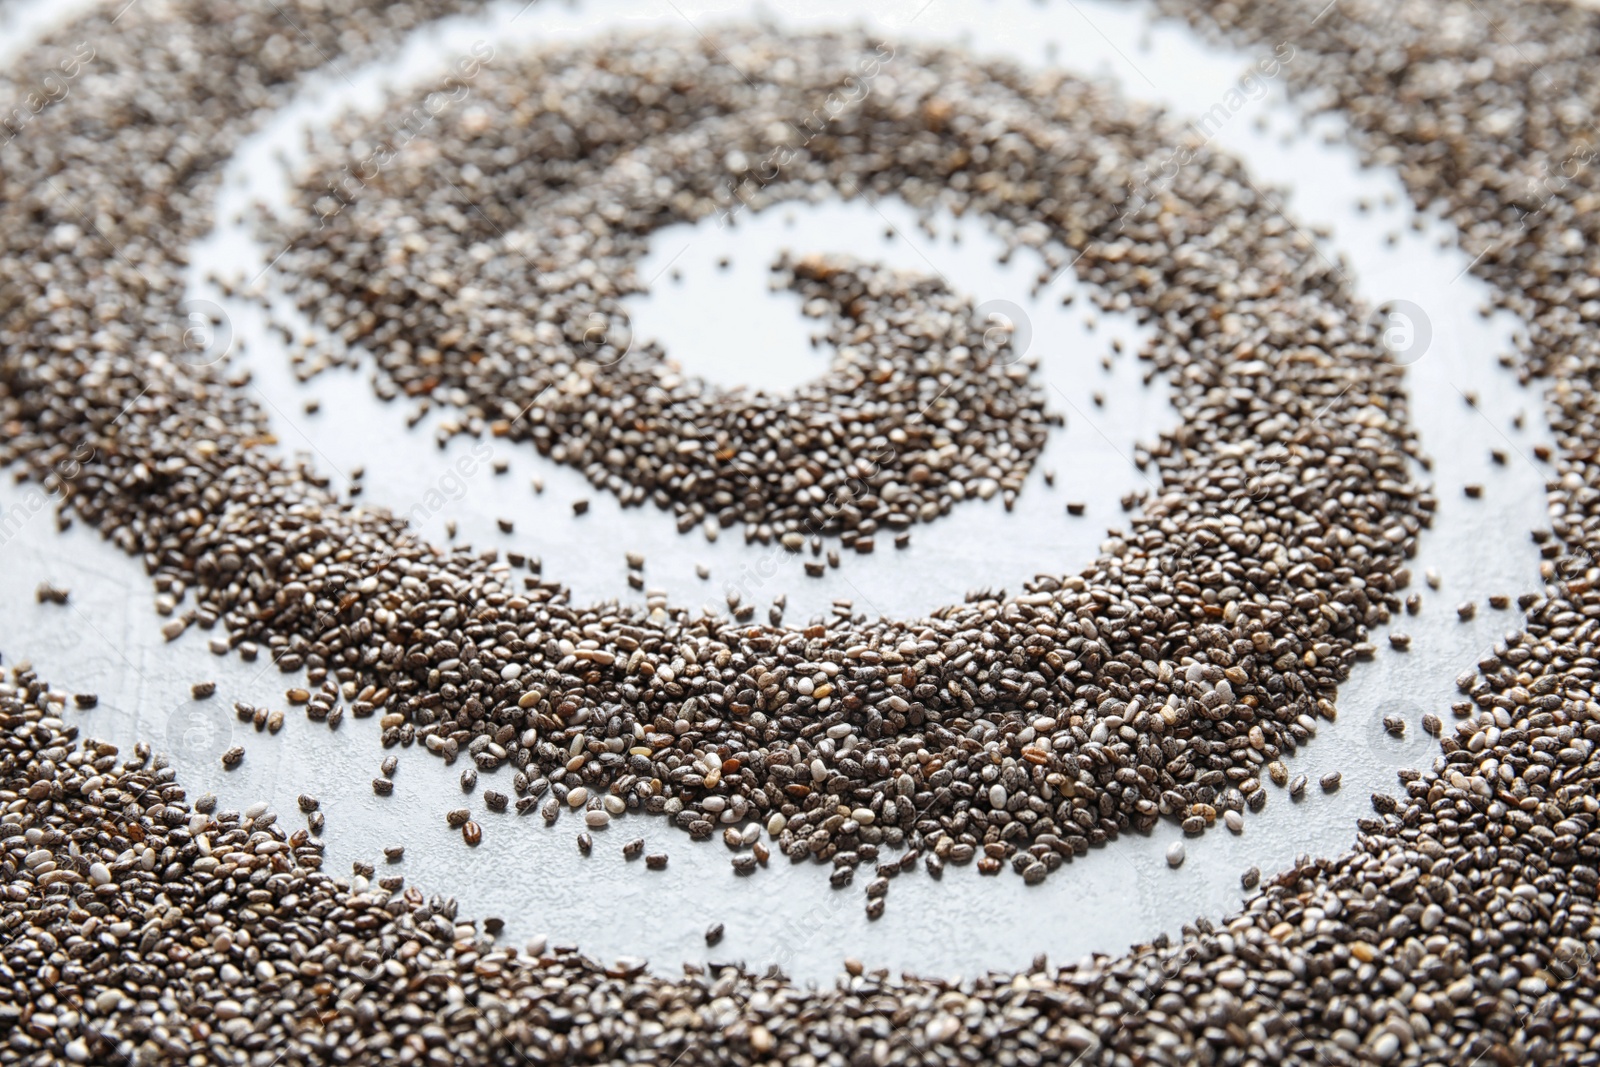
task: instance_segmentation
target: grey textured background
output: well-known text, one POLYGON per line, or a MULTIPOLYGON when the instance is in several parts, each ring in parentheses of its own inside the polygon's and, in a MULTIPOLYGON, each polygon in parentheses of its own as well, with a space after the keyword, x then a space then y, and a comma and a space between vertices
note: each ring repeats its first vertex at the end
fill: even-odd
MULTIPOLYGON (((330 731, 292 710, 275 738, 233 721, 233 699, 281 707, 290 676, 208 654, 199 631, 166 646, 142 569, 87 530, 56 534, 47 508, 30 513, 29 486, 0 485, 0 508, 24 521, 0 542, 0 650, 8 665, 27 658, 63 690, 99 692, 99 708, 70 714, 86 733, 125 745, 144 737, 168 753, 195 794, 210 788, 236 809, 266 798, 294 824, 298 792, 323 798, 329 871, 346 873, 353 858, 382 863, 381 847, 404 842, 407 882, 459 897, 464 915, 504 917, 508 940, 544 933, 603 958, 645 954, 658 969, 705 958, 780 965, 798 978, 829 981, 843 957, 930 975, 966 975, 1120 949, 1203 914, 1217 917, 1239 903, 1238 873, 1253 863, 1270 872, 1302 853, 1333 854, 1346 847, 1372 790, 1394 791, 1394 768, 1427 766, 1436 752, 1417 724, 1424 709, 1448 715, 1454 677, 1516 622, 1481 599, 1537 589, 1537 558, 1526 532, 1544 523, 1541 399, 1495 365, 1516 323, 1478 314, 1486 289, 1465 271, 1470 257, 1436 247, 1446 228, 1431 219, 1416 233, 1393 174, 1359 168, 1335 121, 1304 125, 1275 84, 1222 125, 1216 142, 1246 158, 1259 182, 1289 185, 1285 206, 1297 224, 1332 228, 1323 245, 1371 302, 1405 299, 1424 310, 1433 341, 1408 371, 1414 421, 1433 460, 1441 507, 1413 568, 1424 612, 1396 624, 1414 637, 1410 653, 1382 652, 1342 689, 1339 718, 1290 764, 1292 774, 1343 770, 1344 789, 1291 802, 1279 788, 1239 838, 1220 830, 1189 842, 1186 866, 1169 871, 1163 857, 1175 825, 1095 851, 1036 887, 952 867, 938 884, 920 872, 894 881, 883 920, 867 922, 860 887, 832 892, 823 867, 776 862, 748 880, 734 877, 721 842, 696 845, 658 820, 632 815, 597 834, 593 858, 574 849, 578 823, 482 813, 484 845, 468 851, 442 815, 461 804, 456 768, 405 749, 391 799, 370 793, 382 753, 372 719, 330 731), (619 846, 637 835, 672 857, 664 873, 623 863, 619 846), (43 579, 72 588, 70 606, 35 605, 32 590, 43 579), (224 773, 217 756, 235 740, 248 748, 242 768, 224 773), (1393 711, 1409 720, 1406 740, 1388 738, 1378 720, 1393 711), (727 939, 708 954, 701 933, 713 920, 726 923, 727 939), (188 686, 206 678, 220 683, 216 699, 192 702, 188 686), (1479 599, 1477 620, 1458 623, 1454 604, 1479 599), (1436 595, 1420 579, 1430 565, 1445 579, 1436 595), (1486 486, 1482 501, 1462 497, 1467 481, 1486 486), (1509 466, 1490 464, 1489 448, 1506 450, 1509 466)), ((611 25, 705 28, 751 11, 745 4, 640 3, 506 6, 417 35, 391 62, 321 77, 240 151, 218 197, 218 230, 194 251, 192 293, 225 304, 235 333, 233 361, 247 365, 283 444, 345 487, 352 467, 366 467, 364 502, 406 512, 435 486, 456 497, 421 529, 435 539, 451 517, 465 542, 541 555, 546 576, 570 584, 575 602, 644 599, 626 587, 625 551, 647 554, 646 582, 679 604, 717 608, 730 585, 761 606, 783 592, 794 624, 843 597, 868 614, 920 614, 981 587, 1014 589, 1032 573, 1074 571, 1092 558, 1107 529, 1126 522, 1117 499, 1145 483, 1127 458, 1174 420, 1161 387, 1140 385, 1143 366, 1127 353, 1102 370, 1113 336, 1136 348, 1134 325, 1103 316, 1089 329, 1086 300, 1061 308, 1070 278, 1029 299, 1036 261, 997 267, 992 240, 970 219, 953 245, 950 219, 929 239, 898 202, 775 209, 729 230, 684 227, 659 233, 643 276, 672 267, 633 308, 635 337, 656 337, 687 370, 721 381, 789 387, 821 366, 792 296, 766 293, 767 266, 778 251, 844 252, 946 277, 955 290, 1024 307, 1052 408, 1066 416, 1011 514, 996 501, 967 503, 934 526, 914 528, 911 548, 855 558, 817 582, 779 551, 744 545, 734 529, 712 545, 653 510, 627 510, 529 449, 495 443, 510 472, 496 478, 482 462, 455 494, 448 474, 472 444, 433 445, 437 412, 408 432, 405 403, 379 404, 361 372, 334 371, 302 387, 290 377, 284 347, 248 301, 225 301, 205 276, 253 279, 278 252, 250 240, 257 202, 283 199, 283 159, 296 160, 304 123, 320 123, 348 103, 375 107, 383 83, 423 83, 481 38, 507 57, 521 44, 579 38, 611 25), (1063 514, 1068 499, 1089 504, 1083 519, 1063 514), (574 519, 570 503, 589 498, 590 514, 574 519), (515 535, 500 534, 496 518, 515 519, 515 535), (321 399, 320 415, 302 413, 308 397, 321 399)), ((1081 1, 1045 8, 1019 0, 974 4, 888 3, 870 24, 894 36, 965 43, 978 52, 1113 80, 1128 96, 1164 104, 1181 119, 1217 104, 1255 56, 1214 51, 1174 23, 1151 24, 1141 6, 1081 1)), ((860 5, 789 3, 764 8, 767 17, 794 28, 855 23, 860 5)), ((71 6, 25 0, 4 30, 0 61, 71 6)), ((510 792, 506 771, 480 782, 510 792)))

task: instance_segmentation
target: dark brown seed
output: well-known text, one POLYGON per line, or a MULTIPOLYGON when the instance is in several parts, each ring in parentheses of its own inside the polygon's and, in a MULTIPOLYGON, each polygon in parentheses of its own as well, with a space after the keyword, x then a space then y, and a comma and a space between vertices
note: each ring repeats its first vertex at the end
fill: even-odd
POLYGON ((43 582, 36 589, 36 602, 41 604, 48 603, 60 605, 67 605, 70 595, 70 589, 57 587, 48 582, 43 582))

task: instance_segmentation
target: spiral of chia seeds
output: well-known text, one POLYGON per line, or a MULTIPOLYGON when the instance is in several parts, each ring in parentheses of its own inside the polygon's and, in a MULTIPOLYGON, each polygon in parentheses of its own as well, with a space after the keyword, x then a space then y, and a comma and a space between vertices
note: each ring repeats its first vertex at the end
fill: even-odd
MULTIPOLYGON (((760 824, 786 853, 852 867, 869 848, 908 846, 929 869, 969 859, 1035 880, 1087 848, 1170 815, 1197 829, 1258 803, 1260 771, 1309 740, 1372 626, 1398 608, 1407 556, 1432 502, 1411 480, 1402 383, 1340 279, 1224 155, 1191 145, 1101 88, 931 49, 897 48, 895 75, 786 166, 781 183, 737 184, 740 202, 832 191, 968 210, 1080 275, 1109 309, 1137 309, 1156 329, 1145 359, 1171 382, 1180 428, 1141 453, 1153 490, 1084 573, 1035 577, 1020 595, 953 606, 923 619, 745 627, 667 607, 574 606, 555 582, 513 583, 509 564, 423 545, 385 512, 341 503, 266 451, 267 420, 217 369, 182 359, 182 250, 206 230, 217 173, 260 110, 283 105, 306 72, 380 51, 449 6, 225 2, 107 9, 78 21, 24 58, 6 91, 83 40, 79 92, 40 108, 0 151, 0 457, 63 492, 68 511, 140 558, 177 605, 171 638, 196 625, 310 675, 306 707, 385 717, 385 743, 515 770, 519 800, 547 791, 579 809, 659 812, 694 835, 760 824), (1191 158, 1155 196, 1134 195, 1177 147, 1191 158)), ((1470 698, 1432 770, 1405 773, 1400 797, 1379 795, 1350 852, 1273 875, 1238 915, 1118 958, 954 984, 851 969, 834 990, 808 990, 729 966, 661 978, 631 959, 604 966, 552 945, 498 946, 441 899, 324 875, 312 833, 196 800, 143 750, 130 761, 64 722, 66 699, 23 670, 0 694, 1 1031, 16 1061, 286 1063, 385 1060, 698 1063, 791 1062, 1596 1063, 1596 744, 1591 462, 1596 440, 1587 334, 1592 176, 1584 167, 1515 229, 1484 185, 1508 122, 1544 153, 1592 116, 1579 58, 1600 46, 1600 16, 1571 5, 1500 6, 1480 25, 1463 5, 1441 41, 1403 4, 1404 49, 1284 0, 1249 16, 1309 22, 1315 68, 1424 198, 1445 197, 1472 235, 1507 239, 1480 267, 1533 322, 1531 370, 1551 374, 1563 459, 1546 595, 1461 685, 1470 698), (1486 113, 1452 117, 1469 78, 1486 113), (1410 69, 1422 80, 1395 101, 1392 73, 1410 69)), ((799 503, 797 457, 754 452, 745 413, 788 429, 829 409, 662 383, 659 355, 583 343, 612 335, 614 306, 651 226, 711 216, 761 142, 763 108, 807 105, 877 48, 867 37, 746 31, 551 48, 485 74, 481 90, 508 121, 478 128, 462 113, 341 210, 298 220, 312 242, 290 267, 352 341, 368 335, 391 387, 460 390, 485 434, 520 400, 533 444, 595 471, 596 482, 695 516, 771 529, 859 539, 891 483, 937 512, 954 485, 1024 470, 1040 420, 1024 367, 977 348, 960 296, 850 263, 790 264, 840 326, 840 374, 883 366, 870 424, 892 444, 919 366, 946 366, 958 391, 943 424, 988 412, 966 469, 916 483, 912 467, 944 449, 931 422, 913 425, 853 520, 799 503), (672 428, 673 459, 600 423, 631 403, 672 428), (518 259, 576 218, 575 254, 530 279, 518 259), (447 181, 468 172, 485 229, 447 181), (682 483, 703 470, 721 487, 698 500, 682 483), (882 331, 928 339, 910 355, 882 331), (415 231, 384 229, 402 209, 415 231)), ((525 832, 508 815, 463 833, 525 832)))

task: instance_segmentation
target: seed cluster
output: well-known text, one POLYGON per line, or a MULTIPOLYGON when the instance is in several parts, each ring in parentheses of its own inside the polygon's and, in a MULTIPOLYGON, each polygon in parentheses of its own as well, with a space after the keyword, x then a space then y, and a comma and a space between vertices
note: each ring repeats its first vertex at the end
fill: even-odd
MULTIPOLYGON (((1148 358, 1172 379, 1183 426, 1147 456, 1162 486, 1084 576, 1036 579, 1021 596, 962 605, 915 624, 845 620, 805 630, 727 626, 667 610, 575 609, 553 584, 513 590, 508 564, 423 549, 383 515, 336 505, 311 479, 264 456, 261 415, 211 373, 177 360, 178 251, 204 228, 215 172, 255 109, 280 103, 298 74, 389 42, 423 16, 418 6, 284 3, 268 11, 222 2, 88 16, 60 39, 105 41, 105 64, 7 146, 0 199, 0 413, 5 457, 68 489, 78 514, 142 557, 187 624, 227 624, 230 642, 255 641, 362 714, 384 710, 386 739, 517 767, 565 790, 716 824, 741 800, 812 855, 894 830, 932 855, 978 844, 1035 865, 1168 811, 1201 821, 1306 736, 1371 624, 1396 609, 1402 557, 1429 509, 1405 479, 1404 397, 1340 287, 1227 160, 1202 152, 1155 204, 1117 218, 1126 161, 1169 158, 1159 130, 1078 83, 974 65, 949 53, 898 54, 894 92, 842 119, 823 164, 876 189, 873 166, 908 167, 929 144, 965 154, 927 192, 1016 227, 1018 242, 1085 249, 1077 267, 1109 306, 1144 308, 1160 328, 1148 358)), ((1587 573, 1552 587, 1465 685, 1469 716, 1441 735, 1442 763, 1381 797, 1350 853, 1271 877, 1237 917, 1116 959, 952 985, 859 970, 822 992, 717 966, 669 982, 626 960, 607 968, 540 943, 515 953, 456 923, 453 904, 321 876, 315 844, 255 809, 238 817, 186 805, 169 771, 74 738, 58 695, 25 673, 1 693, 0 1030, 21 1062, 334 1060, 774 1062, 1212 1062, 1595 1063, 1599 766, 1592 636, 1600 606, 1587 573)), ((1576 8, 1504 7, 1490 30, 1462 12, 1452 37, 1328 44, 1326 72, 1421 70, 1568 113, 1521 51, 1597 50, 1600 18, 1576 8), (1456 42, 1494 31, 1520 44, 1486 64, 1456 42)), ((1404 153, 1444 162, 1405 173, 1419 195, 1474 202, 1460 155, 1490 157, 1493 113, 1413 143, 1401 133, 1389 91, 1345 101, 1404 153)), ((1565 414, 1556 551, 1577 543, 1596 499, 1580 473, 1600 441, 1596 423, 1565 414)), ((745 92, 695 41, 675 42, 655 61, 684 95, 745 92)), ((1553 230, 1556 206, 1527 225, 1534 242, 1573 267, 1549 292, 1587 284, 1581 211, 1553 230)), ((824 70, 850 49, 799 41, 800 69, 824 70)), ((644 48, 610 46, 575 64, 640 63, 644 48)), ((1556 325, 1585 306, 1569 292, 1541 312, 1556 325)), ((773 47, 754 34, 718 42, 737 57, 773 47)), ((1309 23, 1310 6, 1285 1, 1254 9, 1309 23)), ((1560 353, 1588 380, 1575 325, 1560 353)), ((1458 106, 1453 86, 1418 98, 1441 113, 1458 106)), ((1535 285, 1519 274, 1498 279, 1513 300, 1535 285)))
MULTIPOLYGON (((753 819, 785 854, 850 868, 906 844, 937 874, 948 861, 1040 879, 1086 849, 1170 815, 1198 834, 1226 813, 1264 805, 1260 770, 1310 739, 1351 662, 1366 650, 1366 627, 1387 620, 1431 500, 1407 480, 1404 393, 1338 278, 1293 228, 1283 226, 1231 159, 1208 156, 1158 204, 1127 205, 1126 173, 1097 161, 1159 158, 1166 135, 1095 88, 1056 75, 1040 79, 931 49, 898 53, 894 80, 804 147, 770 197, 856 190, 979 214, 1059 267, 1071 254, 1106 308, 1139 308, 1161 338, 1144 356, 1173 380, 1183 428, 1141 455, 1156 493, 1085 574, 1035 577, 1018 596, 979 599, 912 622, 841 616, 803 628, 747 626, 667 607, 571 606, 561 586, 461 548, 443 555, 405 535, 385 513, 340 505, 254 449, 260 418, 198 367, 141 367, 49 328, 52 359, 36 367, 41 321, 17 315, 9 413, 26 429, 14 451, 50 457, 48 438, 105 426, 79 479, 78 508, 148 557, 172 596, 193 594, 195 605, 170 625, 225 625, 231 644, 262 643, 285 672, 307 667, 324 720, 381 713, 385 745, 416 745, 487 771, 510 763, 518 811, 575 809, 661 813, 698 838, 753 819)), ((433 222, 470 216, 451 175, 472 174, 490 202, 538 201, 551 176, 492 179, 494 160, 566 159, 582 173, 579 220, 602 231, 613 200, 636 232, 645 189, 671 192, 672 219, 712 214, 732 153, 689 149, 711 143, 756 149, 774 113, 825 94, 876 48, 864 37, 777 38, 745 31, 710 40, 621 38, 482 71, 476 89, 513 120, 485 126, 462 109, 381 176, 407 196, 392 207, 379 186, 304 234, 332 251, 348 229, 409 280, 424 263, 440 298, 460 292, 428 250, 502 279, 530 277, 525 261, 482 233, 457 255, 433 222), (562 109, 544 108, 529 86, 561 85, 562 109), (734 69, 774 72, 752 84, 734 69)), ((873 269, 820 261, 781 265, 835 323, 841 376, 879 378, 939 414, 924 377, 964 390, 984 382, 989 418, 946 419, 930 438, 911 403, 875 404, 888 446, 907 445, 905 486, 956 487, 971 465, 934 476, 931 449, 958 459, 967 425, 985 427, 987 449, 1027 456, 1042 425, 1023 371, 976 349, 964 307, 931 283, 897 280, 873 269)), ((566 382, 608 383, 617 404, 656 404, 659 359, 615 379, 560 361, 566 382)), ((308 277, 363 279, 377 266, 306 254, 308 277)), ((439 368, 513 364, 484 329, 485 355, 424 361, 439 368)), ((59 246, 18 240, 13 256, 66 272, 59 246)), ((897 494, 881 476, 861 520, 869 523, 897 494)), ((564 233, 573 220, 553 207, 542 225, 564 233)), ((510 216, 490 227, 524 233, 510 216)))
MULTIPOLYGON (((1494 301, 1518 315, 1528 330, 1521 338, 1523 382, 1545 381, 1550 423, 1557 438, 1559 479, 1549 486, 1554 541, 1543 530, 1535 535, 1545 555, 1544 579, 1577 578, 1568 595, 1585 595, 1600 541, 1600 474, 1595 443, 1600 437, 1600 397, 1595 384, 1600 361, 1600 214, 1596 213, 1599 89, 1589 72, 1598 32, 1593 11, 1580 4, 1548 2, 1482 11, 1471 1, 1444 3, 1342 1, 1336 16, 1317 21, 1304 38, 1312 61, 1288 73, 1292 83, 1316 93, 1315 104, 1346 113, 1369 160, 1398 169, 1420 211, 1438 207, 1459 232, 1475 273, 1494 285, 1494 301), (1435 32, 1443 17, 1454 29, 1445 39, 1435 32)), ((1302 4, 1280 2, 1246 7, 1206 4, 1182 12, 1214 29, 1261 41, 1285 31, 1303 15, 1302 4)))
POLYGON ((1053 971, 1040 959, 1029 973, 959 987, 850 965, 835 990, 797 990, 780 976, 757 977, 732 966, 686 964, 681 980, 653 976, 638 959, 602 965, 538 938, 522 949, 495 944, 498 923, 458 922, 456 905, 361 868, 350 880, 321 873, 321 840, 305 828, 288 832, 264 806, 222 813, 209 795, 187 805, 183 788, 141 742, 130 761, 63 722, 65 700, 23 668, 0 691, 0 862, 8 888, 0 903, 0 1029, 16 1062, 360 1062, 440 1056, 452 1063, 495 1063, 514 1053, 536 1062, 740 1063, 835 1055, 884 1062, 1052 1062, 1086 1054, 1106 1064, 1133 1055, 1155 1062, 1462 1062, 1491 1052, 1496 1062, 1591 1064, 1600 1009, 1592 995, 1600 929, 1593 893, 1600 844, 1594 795, 1562 777, 1592 774, 1600 722, 1578 731, 1563 710, 1499 709, 1463 724, 1445 744, 1448 776, 1412 774, 1406 802, 1385 797, 1388 817, 1369 820, 1353 853, 1283 873, 1223 928, 1201 919, 1176 947, 1163 941, 1115 960, 1053 971), (1483 751, 1505 752, 1506 775, 1478 775, 1483 751))
MULTIPOLYGON (((827 536, 869 553, 876 534, 934 520, 964 498, 1014 497, 1045 440, 1044 393, 1018 358, 1003 327, 986 324, 939 283, 829 262, 777 263, 808 315, 830 320, 823 335, 838 355, 821 379, 782 397, 715 388, 683 373, 655 347, 630 353, 619 298, 641 286, 634 273, 653 229, 683 219, 663 204, 702 210, 708 190, 693 187, 722 173, 681 169, 682 154, 754 140, 793 93, 768 106, 709 116, 705 105, 668 108, 652 70, 642 83, 603 88, 588 77, 590 56, 537 65, 484 87, 491 95, 382 173, 380 182, 333 217, 308 212, 267 237, 289 251, 279 262, 279 276, 320 325, 376 354, 378 393, 450 400, 463 408, 445 431, 532 441, 544 455, 574 466, 625 504, 672 508, 681 530, 716 531, 743 522, 746 542, 780 543, 794 552, 827 536), (551 121, 541 102, 547 92, 563 93, 576 125, 551 121), (658 102, 647 117, 617 102, 632 92, 658 102), (495 163, 513 148, 526 163, 509 168, 495 163), (473 174, 467 191, 439 176, 473 174), (688 189, 662 189, 668 175, 691 182, 688 189)), ((349 142, 374 138, 375 131, 340 129, 330 135, 331 179, 319 172, 302 191, 308 204, 346 163, 349 142)), ((320 355, 298 371, 303 380, 350 357, 320 355)), ((716 107, 744 108, 740 100, 721 99, 716 107)))

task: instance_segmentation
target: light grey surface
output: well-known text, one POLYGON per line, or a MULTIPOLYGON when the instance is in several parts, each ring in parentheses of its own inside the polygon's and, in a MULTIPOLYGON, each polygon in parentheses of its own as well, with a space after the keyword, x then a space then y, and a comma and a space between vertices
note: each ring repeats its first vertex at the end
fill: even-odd
MULTIPOLYGON (((1454 677, 1516 622, 1481 599, 1537 588, 1537 557, 1526 531, 1544 523, 1543 469, 1530 450, 1545 438, 1540 400, 1494 364, 1515 323, 1478 315, 1485 288, 1465 271, 1469 257, 1436 249, 1440 225, 1413 234, 1393 174, 1361 170, 1331 121, 1306 132, 1275 86, 1222 123, 1216 142, 1244 156, 1259 181, 1293 184, 1286 206, 1299 224, 1332 226, 1326 254, 1345 257, 1358 290, 1373 302, 1409 299, 1427 315, 1433 343, 1407 370, 1415 424, 1433 461, 1441 508, 1412 568, 1425 609, 1395 625, 1414 637, 1410 653, 1383 652, 1341 691, 1339 718, 1290 764, 1314 783, 1298 804, 1279 788, 1238 839, 1219 829, 1187 844, 1186 865, 1170 871, 1163 854, 1182 835, 1171 825, 1093 853, 1035 887, 952 867, 938 884, 920 872, 894 881, 884 919, 867 922, 860 888, 830 891, 824 867, 776 862, 747 881, 734 877, 721 842, 696 845, 658 820, 632 815, 600 834, 589 860, 573 847, 578 824, 483 813, 484 845, 468 851, 442 815, 460 804, 456 768, 405 750, 391 799, 370 793, 382 754, 373 720, 329 730, 288 707, 288 726, 274 738, 233 721, 233 699, 282 707, 288 676, 208 654, 198 631, 165 646, 143 569, 85 530, 55 535, 47 508, 28 516, 27 487, 0 486, 0 508, 24 510, 19 531, 0 542, 0 649, 9 664, 26 656, 62 688, 100 693, 100 708, 67 714, 88 733, 126 746, 142 736, 165 748, 195 793, 209 788, 236 809, 266 798, 293 823, 300 791, 323 798, 329 871, 346 872, 353 857, 382 863, 381 847, 404 842, 409 882, 459 897, 465 915, 505 917, 511 941, 544 932, 603 958, 642 953, 661 969, 708 956, 701 936, 708 922, 725 922, 728 936, 709 958, 779 965, 801 979, 829 980, 847 954, 873 965, 953 976, 1118 950, 1203 914, 1217 916, 1239 903, 1238 873, 1253 863, 1270 872, 1305 852, 1330 856, 1347 846, 1374 790, 1395 791, 1394 768, 1427 765, 1436 751, 1417 723, 1424 709, 1448 718, 1454 677), (623 863, 620 844, 638 835, 672 855, 665 873, 623 863), (44 578, 73 588, 69 607, 33 604, 33 587, 44 578), (248 748, 243 766, 224 773, 217 757, 234 740, 248 748), (1408 737, 1396 742, 1378 724, 1391 711, 1408 718, 1408 737), (1323 796, 1314 781, 1330 768, 1345 773, 1341 792, 1323 796), (216 699, 192 702, 187 687, 206 678, 220 683, 216 699), (1458 623, 1454 604, 1479 599, 1477 620, 1458 623), (1421 583, 1429 565, 1445 578, 1437 595, 1421 583), (1464 499, 1464 482, 1484 484, 1483 500, 1464 499), (1507 451, 1509 466, 1490 464, 1490 447, 1507 451), (1526 433, 1510 427, 1516 411, 1528 414, 1526 433)), ((295 158, 304 121, 321 122, 346 100, 374 102, 382 80, 425 82, 480 38, 508 56, 517 43, 581 37, 607 25, 707 26, 742 9, 646 3, 506 8, 417 36, 392 64, 331 74, 265 127, 236 158, 219 201, 219 231, 194 251, 193 293, 226 304, 237 346, 287 453, 299 450, 343 487, 352 466, 366 466, 364 502, 407 513, 434 487, 455 498, 421 525, 435 539, 453 517, 465 542, 541 554, 546 576, 569 583, 576 601, 629 600, 623 552, 645 552, 647 581, 682 605, 719 604, 730 582, 759 604, 785 592, 794 623, 843 596, 867 613, 919 614, 979 587, 1015 589, 1030 574, 1077 570, 1123 517, 1117 498, 1145 484, 1128 461, 1134 440, 1150 440, 1173 420, 1160 386, 1143 387, 1132 325, 1102 317, 1089 331, 1084 300, 1062 311, 1065 278, 1030 300, 1036 262, 998 268, 980 225, 965 223, 961 246, 923 235, 899 203, 796 208, 792 228, 779 208, 724 231, 712 225, 660 233, 642 277, 669 263, 684 273, 681 285, 665 274, 634 308, 635 337, 656 337, 685 367, 721 382, 793 383, 818 366, 791 297, 765 294, 767 265, 777 250, 845 252, 924 272, 936 270, 974 300, 1009 299, 1026 309, 1052 408, 1067 416, 1010 514, 995 501, 969 504, 914 534, 911 548, 852 559, 822 582, 805 579, 793 560, 727 532, 713 545, 652 509, 621 510, 573 471, 545 462, 529 449, 494 443, 511 470, 497 478, 465 439, 434 447, 435 413, 408 433, 403 402, 377 403, 362 368, 294 384, 281 340, 263 330, 259 310, 203 284, 210 272, 249 281, 278 253, 249 242, 254 201, 283 195, 281 156, 295 158), (1127 350, 1106 373, 1098 364, 1115 335, 1127 350), (1088 501, 1086 518, 1064 516, 1065 500, 1088 501), (593 502, 588 516, 574 519, 569 504, 580 495, 593 502), (467 459, 475 471, 456 488, 452 474, 467 459), (306 398, 320 398, 322 414, 303 415, 306 398), (693 576, 696 561, 713 568, 709 583, 693 576), (515 535, 499 534, 500 517, 516 520, 515 535)), ((1252 56, 1216 54, 1175 24, 1149 25, 1138 7, 1083 2, 1050 9, 1011 0, 970 8, 937 0, 906 25, 922 2, 885 8, 882 27, 904 36, 967 42, 980 52, 1112 77, 1127 94, 1194 115, 1223 100, 1252 56)), ((799 3, 766 10, 783 25, 834 25, 857 20, 859 6, 799 3)), ((510 792, 504 770, 478 785, 510 792)))

